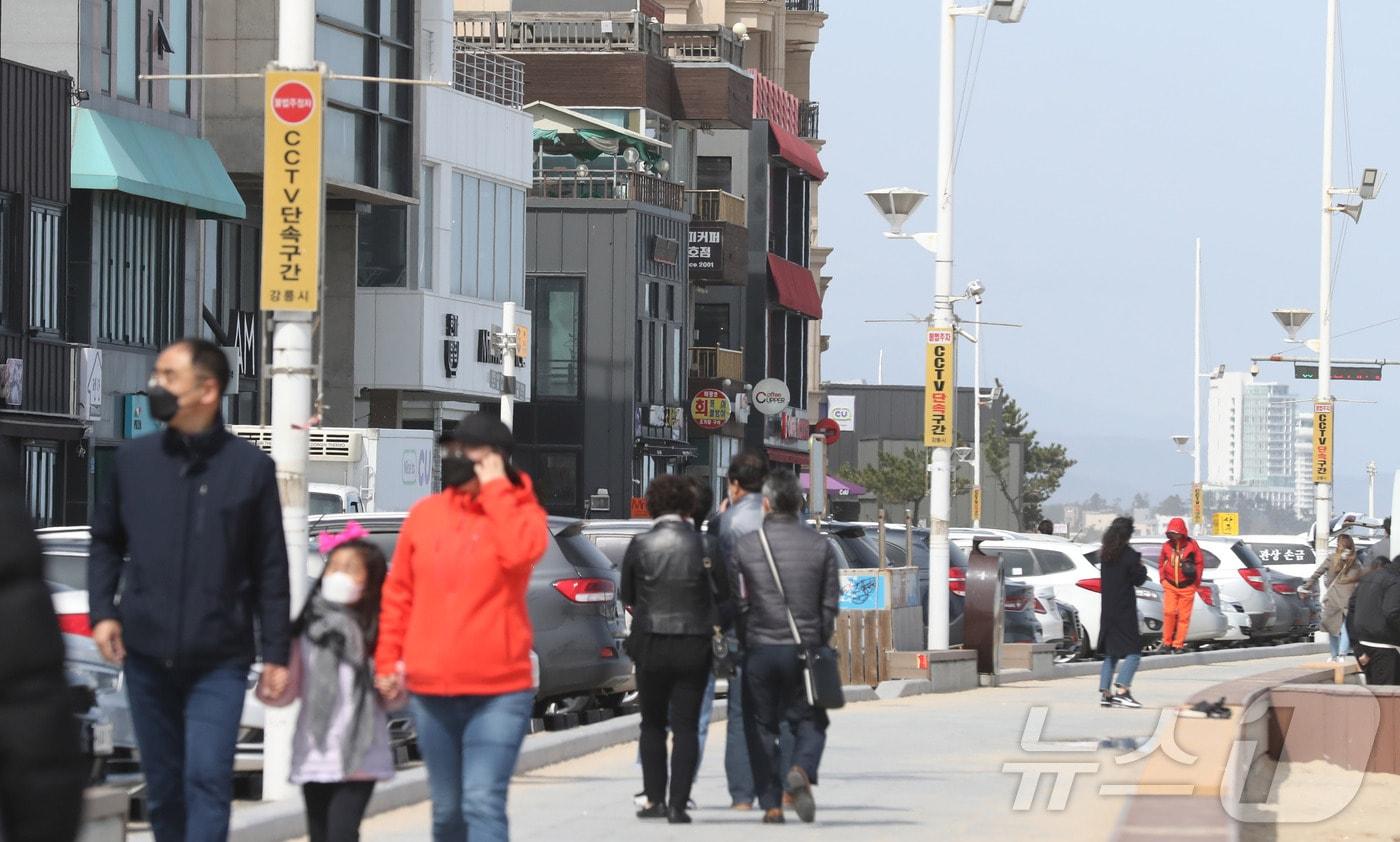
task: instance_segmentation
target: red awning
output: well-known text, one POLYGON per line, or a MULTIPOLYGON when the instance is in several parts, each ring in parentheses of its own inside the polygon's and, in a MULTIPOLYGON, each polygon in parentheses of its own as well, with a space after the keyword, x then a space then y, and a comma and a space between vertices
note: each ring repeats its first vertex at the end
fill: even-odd
POLYGON ((810 464, 810 454, 805 452, 790 451, 769 447, 767 453, 770 462, 802 466, 806 466, 810 464))
POLYGON ((770 253, 768 257, 769 274, 777 294, 777 303, 781 306, 816 319, 822 319, 822 303, 811 270, 770 253))
POLYGON ((769 126, 772 137, 777 147, 777 156, 792 165, 802 170, 815 181, 823 181, 827 175, 815 150, 798 136, 770 122, 769 126))

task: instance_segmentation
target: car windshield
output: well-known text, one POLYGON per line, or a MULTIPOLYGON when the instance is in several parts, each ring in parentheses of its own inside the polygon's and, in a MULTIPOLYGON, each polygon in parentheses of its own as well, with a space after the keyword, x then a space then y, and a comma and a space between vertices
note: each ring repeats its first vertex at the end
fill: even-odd
POLYGON ((345 512, 342 499, 337 495, 321 492, 314 492, 309 495, 308 515, 313 516, 332 514, 340 514, 345 512))
MULTIPOLYGON (((913 555, 912 564, 921 570, 927 572, 929 568, 929 560, 930 552, 928 531, 923 530, 915 530, 913 540, 913 555)), ((968 565, 967 555, 965 549, 955 543, 950 542, 949 546, 950 560, 950 567, 957 569, 966 569, 968 565)), ((892 531, 887 534, 887 542, 898 545, 902 550, 905 545, 905 538, 901 531, 892 531)))
POLYGON ((1237 541, 1231 548, 1237 558, 1239 558, 1243 566, 1252 569, 1259 569, 1265 566, 1259 557, 1249 546, 1242 541, 1237 541))

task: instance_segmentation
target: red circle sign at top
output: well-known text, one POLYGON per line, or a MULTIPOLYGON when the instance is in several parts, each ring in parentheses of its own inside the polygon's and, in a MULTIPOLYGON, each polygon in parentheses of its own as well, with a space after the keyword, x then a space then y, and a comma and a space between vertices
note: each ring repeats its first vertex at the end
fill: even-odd
POLYGON ((284 82, 277 86, 273 92, 270 104, 272 110, 278 119, 285 123, 295 125, 305 122, 315 111, 316 101, 312 92, 304 83, 292 80, 284 82))
POLYGON ((840 437, 840 429, 838 423, 832 419, 828 418, 819 421, 811 427, 813 434, 822 435, 825 441, 828 445, 836 443, 840 437))

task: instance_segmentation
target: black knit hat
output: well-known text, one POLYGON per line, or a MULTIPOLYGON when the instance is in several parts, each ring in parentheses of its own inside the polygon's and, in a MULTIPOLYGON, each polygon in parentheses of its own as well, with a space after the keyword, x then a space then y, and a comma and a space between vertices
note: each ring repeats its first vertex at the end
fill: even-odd
POLYGON ((497 449, 507 456, 513 452, 514 440, 511 429, 498 419, 485 415, 477 414, 465 417, 451 430, 443 433, 440 439, 440 444, 455 443, 467 446, 485 446, 497 449))

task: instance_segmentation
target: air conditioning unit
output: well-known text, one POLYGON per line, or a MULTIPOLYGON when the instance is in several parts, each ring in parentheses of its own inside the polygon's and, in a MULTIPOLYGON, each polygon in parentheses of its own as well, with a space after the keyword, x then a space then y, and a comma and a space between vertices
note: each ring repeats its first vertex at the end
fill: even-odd
MULTIPOLYGON (((327 461, 359 462, 364 454, 363 431, 347 428, 316 428, 308 431, 308 458, 327 461)), ((229 431, 253 444, 266 453, 272 454, 272 431, 270 427, 253 425, 232 425, 229 431)))

